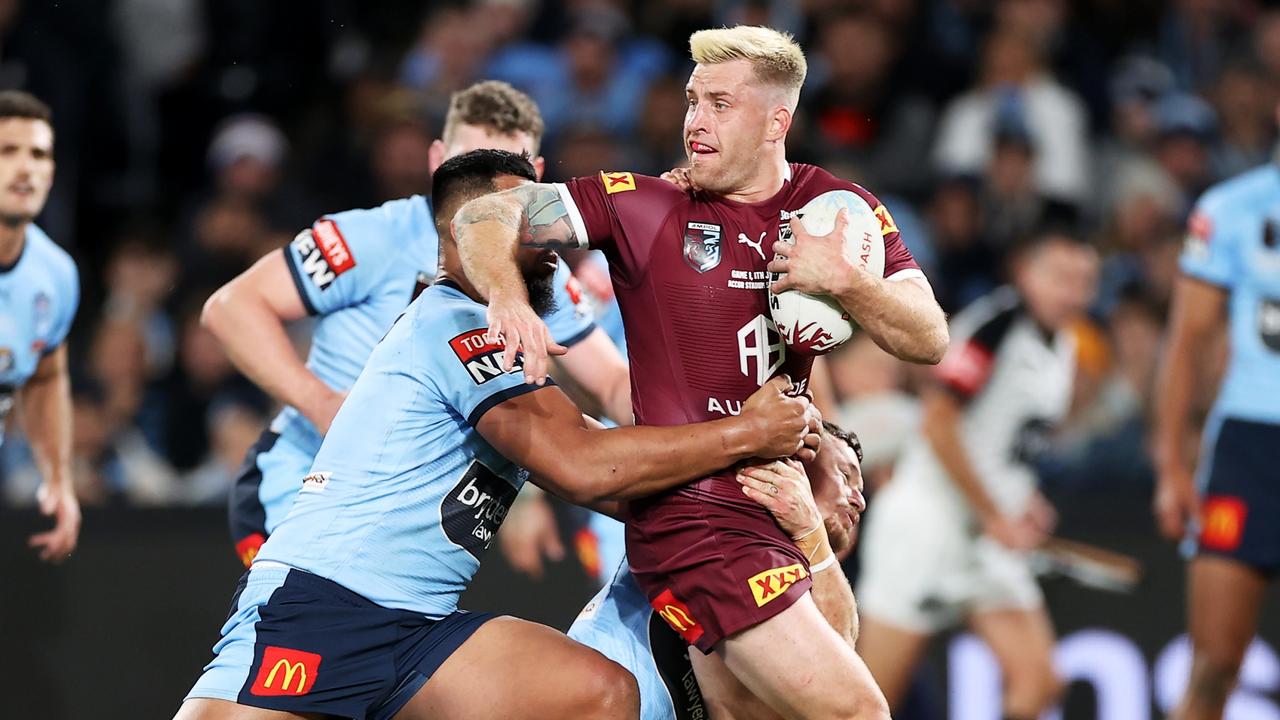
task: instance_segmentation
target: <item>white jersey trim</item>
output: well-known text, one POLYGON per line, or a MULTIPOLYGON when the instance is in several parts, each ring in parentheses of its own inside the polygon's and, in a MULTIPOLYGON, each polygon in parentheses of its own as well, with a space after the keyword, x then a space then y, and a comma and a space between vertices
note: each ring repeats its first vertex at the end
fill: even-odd
POLYGON ((586 250, 589 246, 589 239, 583 218, 567 187, 564 183, 552 183, 559 194, 568 214, 572 228, 577 239, 579 248, 586 250))
POLYGON ((887 281, 896 282, 914 278, 920 278, 925 279, 924 273, 919 268, 907 268, 896 272, 886 278, 887 281))

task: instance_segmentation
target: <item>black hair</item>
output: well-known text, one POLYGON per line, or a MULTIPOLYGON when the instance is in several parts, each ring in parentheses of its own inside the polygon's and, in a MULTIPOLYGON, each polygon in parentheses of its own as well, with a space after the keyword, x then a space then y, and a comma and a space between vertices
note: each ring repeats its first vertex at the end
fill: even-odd
POLYGON ((438 167, 432 176, 432 201, 435 208, 437 225, 443 235, 448 235, 448 227, 454 211, 465 202, 495 190, 494 179, 502 175, 510 175, 536 182, 537 176, 528 156, 495 149, 479 149, 450 158, 438 167))
POLYGON ((823 429, 829 434, 846 443, 854 452, 859 462, 862 462, 864 456, 862 446, 859 438, 855 432, 846 430, 838 426, 831 422, 823 420, 823 429))
POLYGON ((0 119, 19 118, 39 120, 52 124, 52 111, 48 105, 30 93, 17 90, 0 91, 0 119))

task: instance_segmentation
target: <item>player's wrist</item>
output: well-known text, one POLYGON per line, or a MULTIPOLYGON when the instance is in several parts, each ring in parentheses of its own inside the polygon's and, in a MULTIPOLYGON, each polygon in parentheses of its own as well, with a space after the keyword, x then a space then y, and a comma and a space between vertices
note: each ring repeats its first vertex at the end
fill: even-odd
POLYGON ((766 436, 763 428, 758 428, 754 418, 750 413, 744 413, 721 420, 722 445, 731 457, 731 463, 755 457, 762 449, 761 441, 766 436))
POLYGON ((824 526, 820 523, 813 531, 801 538, 794 541, 798 548, 805 556, 809 565, 811 574, 820 572, 835 564, 835 554, 832 548, 824 526))

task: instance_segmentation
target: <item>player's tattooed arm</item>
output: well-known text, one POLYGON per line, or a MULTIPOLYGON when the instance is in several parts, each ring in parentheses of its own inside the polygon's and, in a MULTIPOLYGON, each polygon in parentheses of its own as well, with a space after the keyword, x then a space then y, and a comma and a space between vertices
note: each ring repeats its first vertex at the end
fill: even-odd
POLYGON ((457 211, 451 225, 465 275, 475 289, 488 302, 489 340, 504 342, 503 367, 509 371, 514 365, 517 352, 523 352, 526 381, 543 384, 548 368, 548 356, 564 354, 567 350, 554 342, 545 324, 530 307, 527 288, 517 263, 517 251, 521 248, 577 247, 580 240, 575 232, 567 209, 555 188, 548 184, 529 184, 473 199, 457 211))
POLYGON ((567 207, 555 187, 544 182, 521 186, 476 199, 463 206, 453 221, 455 237, 470 231, 468 226, 486 222, 495 222, 516 232, 516 238, 520 245, 539 248, 577 248, 582 244, 573 227, 567 207))

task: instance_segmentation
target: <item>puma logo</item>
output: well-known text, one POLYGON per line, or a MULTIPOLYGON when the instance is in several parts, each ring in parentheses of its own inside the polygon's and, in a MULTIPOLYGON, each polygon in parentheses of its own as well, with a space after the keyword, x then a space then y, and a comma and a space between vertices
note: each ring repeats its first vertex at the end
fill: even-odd
POLYGON ((757 241, 753 241, 746 235, 740 232, 738 235, 738 242, 749 246, 759 254, 762 260, 766 259, 762 247, 762 243, 768 231, 760 232, 760 236, 757 241))

